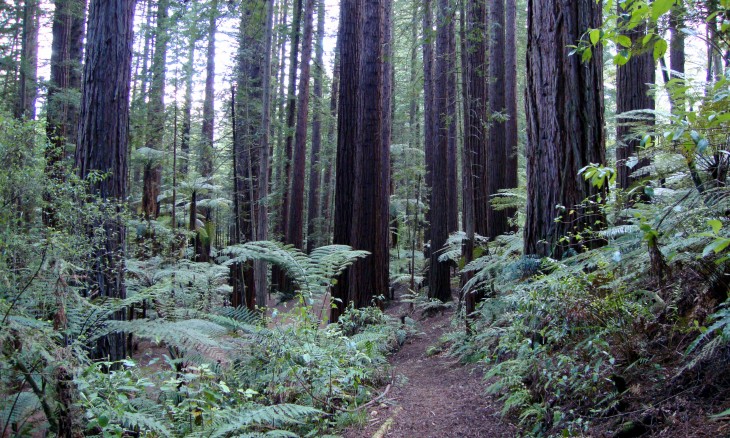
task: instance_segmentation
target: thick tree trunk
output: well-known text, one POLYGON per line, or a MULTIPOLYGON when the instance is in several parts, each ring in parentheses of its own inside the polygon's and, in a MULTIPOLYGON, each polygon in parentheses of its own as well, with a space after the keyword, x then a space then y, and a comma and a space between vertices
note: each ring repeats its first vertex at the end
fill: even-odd
MULTIPOLYGON (((353 204, 353 213, 350 244, 354 249, 370 251, 371 255, 355 264, 349 270, 349 296, 356 308, 368 307, 380 296, 388 296, 388 243, 382 239, 387 238, 389 213, 384 207, 389 191, 387 184, 387 176, 383 175, 387 171, 389 156, 383 149, 383 128, 384 124, 383 101, 384 72, 383 67, 383 45, 386 41, 383 30, 383 9, 382 0, 363 0, 362 53, 360 60, 360 77, 357 97, 359 101, 355 161, 355 174, 353 204)), ((382 300, 377 300, 379 304, 382 308, 382 300)))
MULTIPOLYGON (((358 117, 360 104, 357 94, 360 81, 360 52, 359 48, 361 11, 360 0, 342 0, 340 7, 340 14, 338 38, 338 44, 340 51, 340 67, 339 96, 337 126, 336 182, 335 187, 334 232, 333 244, 350 244, 353 219, 353 202, 355 194, 355 165, 356 142, 358 135, 358 117)), ((332 295, 333 306, 330 315, 330 322, 336 322, 343 313, 349 304, 349 273, 345 271, 333 288, 332 295)))
POLYGON ((450 268, 448 263, 439 262, 438 258, 442 254, 441 250, 446 243, 448 236, 448 198, 448 189, 447 185, 448 169, 447 164, 448 156, 449 128, 448 124, 449 90, 448 84, 449 66, 449 49, 448 0, 439 0, 437 16, 437 37, 436 44, 434 94, 434 106, 437 116, 436 132, 432 156, 432 173, 431 214, 430 235, 431 239, 429 281, 429 297, 444 301, 451 300, 450 279, 450 268))
MULTIPOLYGON (((166 69, 168 34, 168 0, 160 0, 157 5, 157 14, 156 23, 157 31, 153 59, 151 68, 152 76, 149 91, 149 98, 147 118, 147 125, 148 133, 145 144, 147 148, 161 151, 164 134, 165 122, 165 107, 164 103, 165 91, 166 69)), ((153 158, 144 164, 142 209, 146 220, 158 218, 160 208, 158 200, 161 191, 162 177, 162 164, 158 158, 153 158)))
POLYGON ((458 125, 457 112, 457 74, 455 22, 455 15, 453 10, 449 15, 448 20, 448 51, 447 55, 448 69, 447 75, 448 101, 447 115, 448 121, 447 180, 447 229, 449 234, 459 230, 459 225, 458 218, 459 214, 458 195, 458 184, 457 179, 458 175, 457 140, 457 129, 458 125))
MULTIPOLYGON (((102 179, 95 178, 89 187, 90 193, 104 201, 123 203, 127 198, 127 158, 130 84, 133 32, 134 0, 92 0, 89 10, 87 44, 85 57, 81 103, 79 141, 75 156, 75 163, 81 178, 85 178, 95 171, 110 175, 102 179)), ((117 205, 117 214, 100 224, 105 230, 105 243, 93 255, 95 287, 101 297, 125 298, 124 269, 125 228, 121 212, 122 206, 117 205)), ((93 357, 120 360, 126 356, 125 334, 113 334, 99 340, 93 352, 93 357)), ((117 319, 125 319, 125 310, 113 315, 117 319)))
POLYGON ((304 21, 304 26, 302 38, 301 59, 301 65, 299 78, 297 110, 298 109, 295 137, 295 145, 293 153, 293 170, 291 190, 291 199, 288 214, 286 243, 290 244, 299 249, 303 249, 303 229, 304 195, 306 168, 306 151, 309 105, 309 83, 311 67, 310 65, 312 48, 313 26, 313 16, 315 0, 305 0, 304 21))
POLYGON ((527 202, 524 253, 559 258, 566 256, 569 249, 579 250, 583 246, 595 246, 590 242, 578 242, 570 237, 566 243, 560 240, 571 233, 581 232, 590 227, 594 229, 603 223, 603 215, 593 207, 582 207, 585 200, 600 193, 577 172, 589 163, 605 163, 605 142, 603 112, 603 97, 602 56, 595 56, 588 62, 582 63, 579 56, 570 56, 568 46, 575 44, 587 29, 600 27, 602 18, 602 6, 593 0, 529 0, 528 6, 527 105, 527 202))
MULTIPOLYGON (((641 25, 625 33, 631 40, 634 53, 625 65, 617 67, 616 82, 617 89, 616 106, 618 121, 616 132, 617 145, 616 150, 617 178, 617 186, 622 189, 629 189, 636 180, 631 174, 650 164, 648 158, 640 159, 636 165, 629 167, 626 162, 637 153, 642 138, 635 132, 638 127, 653 124, 653 120, 639 121, 635 120, 636 115, 632 115, 626 118, 620 117, 623 113, 639 110, 653 110, 655 106, 654 98, 650 93, 650 87, 655 81, 655 64, 653 56, 652 46, 645 47, 642 41, 646 35, 646 25, 641 25)), ((645 113, 642 117, 649 118, 645 113)))

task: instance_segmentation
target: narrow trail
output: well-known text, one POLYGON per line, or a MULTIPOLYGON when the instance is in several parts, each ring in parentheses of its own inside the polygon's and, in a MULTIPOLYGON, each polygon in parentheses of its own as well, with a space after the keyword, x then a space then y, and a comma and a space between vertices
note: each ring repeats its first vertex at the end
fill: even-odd
MULTIPOLYGON (((379 404, 369 408, 367 424, 356 428, 350 428, 343 434, 345 438, 374 437, 420 438, 461 437, 468 438, 487 437, 491 438, 512 437, 517 436, 517 428, 503 420, 500 415, 501 404, 486 393, 481 371, 475 366, 465 366, 443 353, 427 355, 428 348, 437 344, 440 336, 452 329, 450 325, 453 309, 434 316, 420 320, 418 325, 419 333, 408 339, 401 349, 390 358, 396 378, 389 391, 379 404)), ((402 302, 388 308, 387 313, 398 318, 407 312, 407 305, 402 302)), ((411 317, 420 318, 418 312, 411 317)))

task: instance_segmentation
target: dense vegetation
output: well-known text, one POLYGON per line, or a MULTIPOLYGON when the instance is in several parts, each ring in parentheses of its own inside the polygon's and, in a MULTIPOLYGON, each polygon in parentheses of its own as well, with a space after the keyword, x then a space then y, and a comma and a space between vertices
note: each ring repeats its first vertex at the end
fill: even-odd
POLYGON ((394 377, 387 358, 419 329, 409 316, 387 314, 388 303, 400 298, 424 315, 455 307, 452 331, 443 335, 444 352, 482 368, 489 392, 502 401, 503 414, 529 436, 634 436, 673 433, 683 436, 722 432, 730 418, 730 309, 728 305, 730 233, 727 183, 730 166, 730 2, 718 0, 578 0, 478 1, 340 0, 337 35, 328 35, 333 4, 311 0, 176 1, 161 0, 25 0, 0 6, 0 436, 328 436, 362 422, 394 377))

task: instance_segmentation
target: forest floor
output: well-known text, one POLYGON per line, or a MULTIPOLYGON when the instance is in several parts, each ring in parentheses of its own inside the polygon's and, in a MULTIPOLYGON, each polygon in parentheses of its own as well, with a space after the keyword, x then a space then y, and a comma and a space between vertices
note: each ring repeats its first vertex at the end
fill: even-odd
POLYGON ((465 366, 445 353, 429 348, 437 345, 441 336, 453 329, 450 323, 454 312, 453 308, 429 317, 422 317, 418 312, 410 315, 409 304, 397 301, 385 311, 397 319, 406 314, 418 321, 418 334, 408 338, 400 350, 391 356, 390 360, 395 378, 390 387, 382 388, 388 391, 378 404, 368 410, 367 424, 347 429, 342 435, 346 438, 373 437, 423 438, 454 437, 476 438, 481 437, 515 437, 519 430, 500 416, 501 403, 487 394, 482 370, 475 366, 465 366))

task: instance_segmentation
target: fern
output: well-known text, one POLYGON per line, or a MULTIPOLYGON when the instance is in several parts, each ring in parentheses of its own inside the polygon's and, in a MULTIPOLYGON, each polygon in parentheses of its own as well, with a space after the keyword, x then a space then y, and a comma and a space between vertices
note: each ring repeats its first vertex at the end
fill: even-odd
POLYGON ((232 419, 228 423, 219 427, 211 434, 211 438, 222 437, 244 431, 254 425, 260 425, 264 424, 271 425, 275 427, 287 424, 294 424, 301 423, 313 416, 322 415, 323 411, 310 407, 291 404, 280 404, 242 411, 229 411, 228 416, 232 419))

